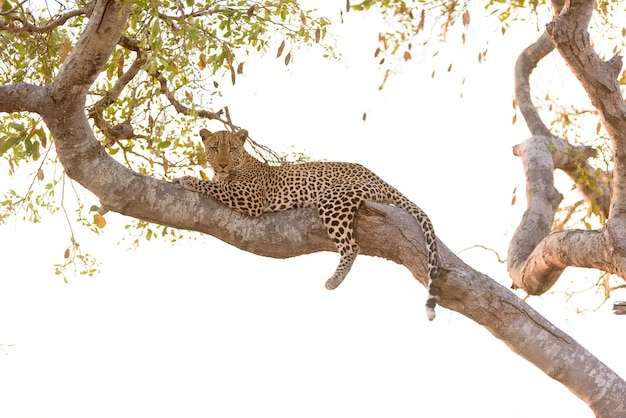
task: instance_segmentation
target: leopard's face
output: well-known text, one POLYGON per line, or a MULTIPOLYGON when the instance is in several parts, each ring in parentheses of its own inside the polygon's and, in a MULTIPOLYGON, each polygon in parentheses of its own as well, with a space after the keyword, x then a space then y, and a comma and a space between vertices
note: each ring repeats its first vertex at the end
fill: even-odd
POLYGON ((237 132, 221 131, 213 133, 203 128, 200 133, 205 149, 206 160, 215 174, 217 180, 223 180, 229 177, 228 176, 237 172, 241 167, 244 161, 245 152, 243 145, 249 133, 245 130, 241 130, 237 132))

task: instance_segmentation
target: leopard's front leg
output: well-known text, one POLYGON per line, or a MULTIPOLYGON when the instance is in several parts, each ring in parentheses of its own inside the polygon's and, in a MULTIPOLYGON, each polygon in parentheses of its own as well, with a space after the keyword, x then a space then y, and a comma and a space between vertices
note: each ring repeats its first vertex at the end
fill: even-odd
POLYGON ((202 182, 206 182, 211 183, 208 181, 191 176, 181 176, 183 177, 174 178, 171 183, 177 183, 181 184, 181 186, 187 190, 204 193, 209 194, 205 190, 207 189, 202 187, 202 182))
POLYGON ((183 176, 172 180, 173 183, 179 183, 184 189, 204 194, 216 199, 230 208, 250 217, 257 217, 263 214, 264 204, 259 191, 255 184, 243 182, 219 181, 210 181, 197 178, 190 176, 183 176))

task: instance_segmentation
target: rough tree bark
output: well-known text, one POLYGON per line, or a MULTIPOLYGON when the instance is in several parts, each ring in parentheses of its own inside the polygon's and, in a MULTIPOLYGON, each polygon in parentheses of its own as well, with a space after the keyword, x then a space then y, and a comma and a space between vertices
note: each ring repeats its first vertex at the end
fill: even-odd
MULTIPOLYGON (((269 214, 257 219, 250 219, 232 211, 210 198, 184 190, 179 186, 132 172, 108 156, 96 139, 85 113, 85 98, 90 85, 97 77, 118 41, 130 12, 130 4, 110 0, 97 2, 84 32, 52 83, 46 86, 22 84, 0 86, 0 112, 28 111, 40 114, 52 134, 58 155, 68 175, 98 196, 106 209, 129 216, 173 227, 198 231, 212 235, 241 249, 260 255, 283 258, 319 251, 335 251, 313 209, 305 209, 269 214)), ((441 293, 440 304, 480 323, 515 352, 564 385, 585 402, 598 417, 613 418, 626 416, 626 382, 569 336, 558 329, 510 291, 464 263, 439 242, 443 266, 439 282, 441 293)), ((422 284, 426 284, 426 259, 423 237, 417 224, 410 215, 394 207, 367 202, 358 215, 356 235, 364 254, 387 258, 405 266, 422 284)), ((422 304, 425 293, 416 297, 416 303, 422 304)))
POLYGON ((595 268, 626 278, 626 243, 624 190, 626 186, 625 168, 626 108, 617 79, 622 65, 621 57, 616 56, 604 63, 593 50, 587 29, 593 10, 594 1, 579 0, 567 2, 555 1, 556 19, 548 25, 544 34, 521 54, 516 65, 516 101, 533 136, 521 144, 514 147, 514 154, 522 158, 526 174, 528 207, 510 243, 508 265, 514 286, 534 295, 542 294, 552 287, 566 267, 571 266, 595 268), (533 69, 542 58, 556 48, 580 81, 600 115, 612 142, 614 153, 614 166, 611 191, 604 185, 592 189, 580 182, 580 170, 586 171, 593 179, 596 175, 586 159, 595 155, 595 151, 589 147, 573 146, 563 139, 555 137, 543 123, 530 97, 529 77, 533 69), (561 169, 572 179, 585 199, 596 203, 606 224, 600 231, 574 230, 552 232, 552 223, 562 197, 554 186, 553 173, 554 169, 561 169))

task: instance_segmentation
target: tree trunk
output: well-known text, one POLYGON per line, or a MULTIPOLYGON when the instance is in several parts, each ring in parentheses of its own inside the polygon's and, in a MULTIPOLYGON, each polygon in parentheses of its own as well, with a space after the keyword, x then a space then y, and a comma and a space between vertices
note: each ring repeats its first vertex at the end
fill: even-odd
MULTIPOLYGON (((53 136, 58 155, 68 175, 99 197, 104 208, 132 217, 173 227, 198 231, 212 235, 241 249, 260 255, 283 258, 319 251, 335 251, 313 209, 304 209, 268 214, 254 220, 231 211, 211 198, 184 190, 179 185, 161 181, 135 173, 113 160, 97 141, 86 116, 84 105, 88 88, 99 74, 119 39, 130 11, 131 4, 111 0, 97 2, 83 34, 51 85, 40 87, 23 84, 0 87, 0 112, 28 111, 40 113, 53 136)), ((452 253, 439 241, 443 265, 438 284, 441 291, 440 304, 464 315, 481 324, 518 354, 564 385, 588 404, 598 417, 626 417, 626 382, 569 336, 558 329, 511 292, 485 275, 472 269, 452 253)), ((425 244, 419 226, 409 214, 395 207, 367 202, 359 212, 355 234, 364 254, 387 258, 403 265, 425 286, 427 277, 425 244)), ((415 295, 420 305, 427 295, 415 295)), ((328 266, 330 274, 335 266, 328 266)))

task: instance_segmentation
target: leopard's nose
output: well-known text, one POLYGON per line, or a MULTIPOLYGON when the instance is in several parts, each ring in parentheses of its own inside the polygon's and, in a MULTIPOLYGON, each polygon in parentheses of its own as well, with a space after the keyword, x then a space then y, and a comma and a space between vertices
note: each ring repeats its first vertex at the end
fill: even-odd
POLYGON ((225 169, 228 164, 229 163, 218 163, 219 166, 223 169, 225 169))

